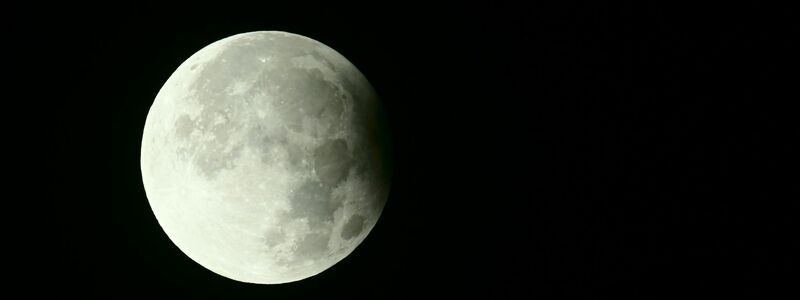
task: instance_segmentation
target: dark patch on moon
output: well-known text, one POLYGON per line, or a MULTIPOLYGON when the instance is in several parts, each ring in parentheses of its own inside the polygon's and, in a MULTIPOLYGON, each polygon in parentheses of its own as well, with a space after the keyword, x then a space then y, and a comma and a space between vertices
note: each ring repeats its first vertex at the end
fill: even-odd
POLYGON ((285 149, 288 154, 288 166, 292 168, 300 168, 302 157, 302 150, 296 145, 290 143, 283 127, 279 127, 275 133, 267 134, 265 125, 257 124, 250 128, 245 141, 249 147, 255 151, 260 157, 261 164, 270 164, 274 163, 276 158, 274 151, 276 148, 281 149, 285 149))
POLYGON ((289 129, 298 132, 302 131, 303 118, 313 118, 315 122, 320 122, 328 132, 308 132, 316 137, 322 134, 329 134, 333 131, 341 129, 341 117, 344 110, 343 100, 336 95, 341 94, 340 88, 325 79, 321 71, 317 69, 307 70, 299 68, 290 68, 283 72, 275 83, 279 85, 275 94, 280 95, 284 101, 272 102, 289 129))
POLYGON ((224 48, 215 58, 205 63, 196 80, 189 85, 189 90, 197 91, 200 103, 207 101, 215 101, 222 96, 231 83, 238 82, 243 82, 256 76, 262 71, 261 65, 253 63, 251 57, 257 57, 264 52, 264 48, 246 44, 238 43, 234 43, 224 48))
POLYGON ((175 128, 176 132, 176 136, 182 139, 186 139, 191 133, 194 129, 194 121, 188 116, 190 115, 182 114, 176 121, 175 128))
MULTIPOLYGON (((310 55, 313 57, 318 61, 322 62, 323 63, 335 73, 338 71, 335 65, 330 61, 324 57, 324 55, 318 50, 316 49, 312 51, 311 50, 310 55)), ((322 45, 317 45, 318 47, 322 47, 322 45)))
POLYGON ((311 233, 306 235, 303 239, 298 242, 297 248, 295 251, 295 256, 298 257, 308 259, 315 259, 320 257, 328 251, 328 247, 329 235, 318 233, 311 233))
POLYGON ((281 244, 282 243, 286 240, 286 234, 279 230, 269 230, 262 236, 262 240, 264 245, 268 248, 271 248, 281 244))
POLYGON ((323 184, 331 187, 335 187, 347 177, 352 163, 352 159, 349 154, 347 143, 342 139, 336 139, 322 145, 315 149, 313 154, 314 158, 314 166, 317 176, 323 184))
POLYGON ((297 145, 289 143, 288 145, 287 143, 288 151, 288 158, 289 166, 293 167, 298 168, 302 167, 302 162, 304 155, 303 148, 297 145))
POLYGON ((231 151, 227 152, 221 151, 209 151, 199 152, 194 160, 196 165, 200 170, 203 175, 210 178, 217 174, 220 171, 224 169, 232 169, 236 167, 234 163, 241 153, 242 146, 240 145, 234 147, 231 151))
POLYGON ((293 191, 290 197, 290 203, 291 209, 289 213, 292 218, 307 218, 309 225, 313 228, 317 228, 323 225, 324 222, 333 222, 333 212, 341 205, 341 201, 336 197, 331 197, 332 189, 317 181, 309 180, 300 185, 297 189, 293 191))
POLYGON ((231 133, 239 129, 242 125, 229 122, 216 125, 212 124, 214 113, 223 114, 217 111, 213 113, 206 108, 201 112, 201 116, 196 120, 191 119, 188 115, 181 115, 177 120, 175 124, 175 136, 184 143, 176 149, 179 156, 191 158, 195 165, 204 176, 210 178, 217 174, 221 169, 232 169, 236 167, 235 160, 240 156, 243 145, 238 143, 231 145, 230 137, 231 133), (211 134, 214 138, 209 141, 200 142, 190 137, 194 130, 204 135, 211 134))
POLYGON ((348 240, 359 235, 363 229, 364 221, 365 223, 365 218, 360 215, 353 215, 345 224, 342 229, 341 236, 343 239, 348 240))

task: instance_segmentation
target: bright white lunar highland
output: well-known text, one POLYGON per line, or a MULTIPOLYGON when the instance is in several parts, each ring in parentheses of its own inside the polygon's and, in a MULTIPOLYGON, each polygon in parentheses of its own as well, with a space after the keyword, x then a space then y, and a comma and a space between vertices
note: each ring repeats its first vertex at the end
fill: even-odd
POLYGON ((376 94, 362 73, 339 53, 315 40, 286 32, 263 31, 239 34, 215 42, 194 54, 178 67, 158 93, 146 119, 141 150, 141 171, 147 197, 158 222, 175 245, 196 262, 217 274, 243 282, 273 284, 300 280, 322 272, 347 256, 361 243, 376 224, 388 196, 390 181, 389 159, 384 115, 376 94))

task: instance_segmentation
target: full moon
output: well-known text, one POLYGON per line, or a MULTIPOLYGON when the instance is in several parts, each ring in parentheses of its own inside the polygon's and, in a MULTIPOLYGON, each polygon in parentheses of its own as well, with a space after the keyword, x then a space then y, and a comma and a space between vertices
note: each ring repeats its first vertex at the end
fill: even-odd
POLYGON ((146 194, 156 219, 171 241, 191 259, 214 273, 242 282, 272 284, 296 281, 318 274, 345 258, 363 241, 376 224, 388 197, 391 173, 386 121, 382 106, 375 92, 363 74, 343 56, 320 42, 300 35, 275 31, 260 31, 234 35, 215 42, 199 50, 178 67, 159 91, 146 117, 141 148, 141 173, 146 194))

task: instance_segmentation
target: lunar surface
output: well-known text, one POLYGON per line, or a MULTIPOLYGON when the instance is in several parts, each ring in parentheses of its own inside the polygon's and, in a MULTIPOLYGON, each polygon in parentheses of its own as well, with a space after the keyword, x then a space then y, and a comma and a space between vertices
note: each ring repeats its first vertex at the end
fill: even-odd
POLYGON ((161 88, 150 109, 144 128, 141 152, 141 172, 147 197, 157 220, 172 242, 191 259, 217 274, 242 282, 273 284, 300 280, 322 272, 347 256, 362 242, 375 225, 383 209, 390 187, 390 163, 384 114, 376 93, 361 72, 339 53, 317 41, 298 35, 282 32, 262 31, 235 35, 210 44, 183 62, 161 88))

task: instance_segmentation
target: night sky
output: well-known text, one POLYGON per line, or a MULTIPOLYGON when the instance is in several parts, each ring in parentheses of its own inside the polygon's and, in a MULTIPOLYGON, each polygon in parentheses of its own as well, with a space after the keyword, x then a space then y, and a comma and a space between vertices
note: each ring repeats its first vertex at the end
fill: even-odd
POLYGON ((40 89, 60 96, 43 98, 58 122, 51 128, 58 140, 47 149, 55 162, 46 206, 54 215, 56 256, 34 288, 58 294, 101 297, 172 295, 190 297, 281 299, 314 297, 390 299, 419 299, 427 296, 497 298, 577 296, 593 298, 737 294, 754 295, 786 289, 791 282, 785 274, 797 273, 797 198, 797 170, 789 168, 787 157, 797 152, 796 111, 788 108, 797 98, 796 15, 792 10, 755 4, 719 7, 558 2, 513 6, 499 4, 415 5, 375 1, 367 6, 316 5, 311 3, 240 5, 233 1, 166 7, 158 1, 127 4, 20 8, 2 24, 13 31, 32 29, 48 38, 19 34, 43 53, 59 58, 48 70, 58 87, 40 89), (389 200, 375 229, 351 255, 318 276, 280 286, 238 283, 208 271, 179 251, 160 228, 145 197, 139 166, 141 138, 147 112, 161 86, 180 63, 204 46, 236 33, 276 29, 311 37, 342 53, 364 73, 386 105, 392 130, 395 171, 389 200))

